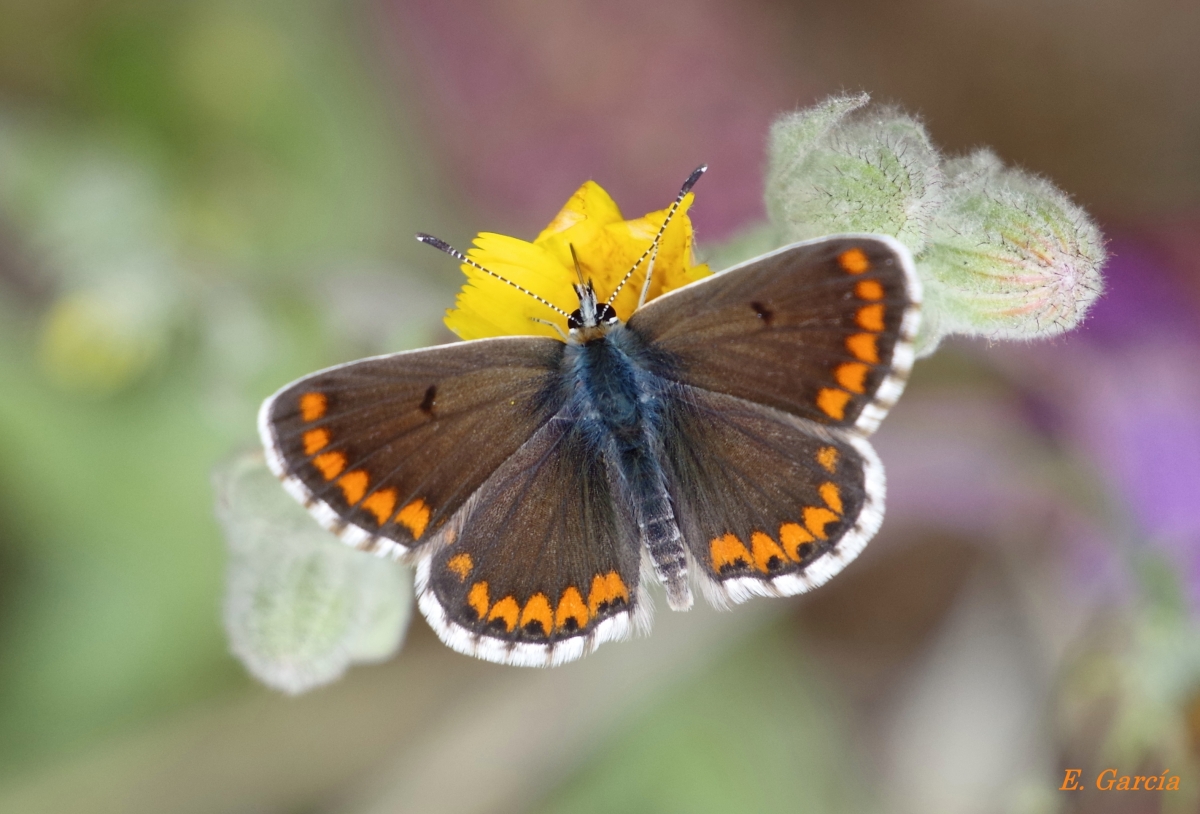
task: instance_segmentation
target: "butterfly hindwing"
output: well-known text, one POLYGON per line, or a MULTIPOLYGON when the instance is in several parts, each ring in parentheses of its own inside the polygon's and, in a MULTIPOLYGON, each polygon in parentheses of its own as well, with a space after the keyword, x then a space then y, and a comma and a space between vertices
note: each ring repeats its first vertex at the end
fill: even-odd
POLYGON ((551 339, 512 337, 457 344, 366 359, 317 372, 287 386, 265 402, 260 413, 260 432, 271 468, 286 486, 324 525, 358 548, 402 555, 430 541, 485 480, 553 415, 563 399, 556 388, 563 344, 551 339))
POLYGON ((664 452, 669 464, 672 497, 683 536, 694 562, 717 604, 742 601, 752 595, 793 595, 822 584, 855 557, 878 528, 883 518, 883 469, 867 441, 853 433, 828 428, 771 408, 726 395, 683 386, 670 393, 665 414, 664 452))
POLYGON ((675 362, 672 376, 682 383, 733 395, 831 427, 852 427, 864 434, 872 433, 903 388, 913 357, 912 344, 919 321, 920 285, 907 250, 895 240, 883 236, 846 235, 791 245, 670 293, 646 305, 631 317, 627 326, 675 362))
POLYGON ((640 608, 639 583, 640 552, 628 505, 614 472, 595 447, 596 442, 566 410, 548 422, 491 476, 447 531, 444 545, 418 563, 417 584, 420 607, 443 641, 458 651, 504 664, 551 665, 575 659, 606 641, 626 637, 640 608))

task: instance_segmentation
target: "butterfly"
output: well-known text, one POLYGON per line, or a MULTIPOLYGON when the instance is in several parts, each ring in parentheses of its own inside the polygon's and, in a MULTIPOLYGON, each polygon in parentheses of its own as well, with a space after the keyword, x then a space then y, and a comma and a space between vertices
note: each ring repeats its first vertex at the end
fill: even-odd
POLYGON ((644 298, 661 234, 704 167, 690 176, 649 247, 606 300, 579 272, 578 309, 569 314, 426 234, 417 238, 519 289, 567 319, 559 337, 506 335, 375 357, 327 368, 288 384, 263 403, 258 424, 269 465, 288 491, 348 545, 415 564, 419 607, 442 641, 459 652, 507 665, 559 665, 650 626, 650 583, 660 583, 672 610, 687 610, 696 589, 720 607, 757 595, 790 596, 823 584, 856 557, 883 522, 885 487, 883 466, 867 439, 905 388, 920 317, 921 287, 908 249, 887 235, 843 234, 789 245, 641 304, 624 323, 611 307, 617 293, 648 258, 644 298))

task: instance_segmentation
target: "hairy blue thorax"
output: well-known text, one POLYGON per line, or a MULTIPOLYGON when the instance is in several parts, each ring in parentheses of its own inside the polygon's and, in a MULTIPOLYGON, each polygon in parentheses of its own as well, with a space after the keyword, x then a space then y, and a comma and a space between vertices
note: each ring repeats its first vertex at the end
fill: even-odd
POLYGON ((592 425, 590 432, 605 436, 616 445, 615 451, 623 456, 645 445, 647 431, 654 432, 658 425, 659 394, 664 382, 652 371, 655 365, 644 343, 637 334, 621 324, 615 324, 602 335, 583 342, 570 342, 564 350, 563 371, 568 380, 571 401, 579 418, 592 425))

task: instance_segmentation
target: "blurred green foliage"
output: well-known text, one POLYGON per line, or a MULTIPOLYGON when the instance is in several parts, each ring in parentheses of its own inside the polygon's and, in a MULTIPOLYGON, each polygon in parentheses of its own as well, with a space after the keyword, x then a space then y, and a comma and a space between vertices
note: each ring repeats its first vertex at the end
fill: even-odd
MULTIPOLYGON (((421 212, 420 168, 404 144, 404 124, 372 84, 344 5, 331 2, 20 2, 0 2, 0 220, 7 249, 25 259, 0 273, 0 569, 0 776, 244 681, 228 653, 219 622, 224 553, 212 510, 209 470, 239 445, 252 445, 255 411, 261 398, 286 379, 374 348, 333 325, 316 280, 364 264, 393 269, 413 230, 396 226, 421 212)), ((407 342, 426 342, 437 311, 407 333, 407 342)))
POLYGON ((729 649, 710 670, 681 679, 642 716, 594 752, 596 760, 536 810, 544 814, 600 812, 677 812, 691 814, 726 812, 821 812, 870 810, 871 788, 841 725, 842 710, 807 665, 792 630, 778 624, 729 649))
POLYGON ((329 2, 280 3, 276 2, 122 3, 83 4, 86 14, 37 17, 26 3, 10 2, 2 11, 11 40, 36 44, 51 36, 66 54, 49 77, 21 76, 33 86, 8 109, 33 117, 36 146, 15 169, 38 176, 14 209, 32 220, 53 216, 54 188, 73 151, 116 150, 156 177, 167 191, 166 212, 160 212, 179 250, 189 255, 226 261, 232 270, 293 274, 319 260, 384 247, 393 239, 397 207, 411 206, 389 114, 368 82, 341 4, 329 2))
POLYGON ((217 623, 216 602, 223 558, 208 496, 206 471, 227 447, 230 438, 206 422, 196 370, 176 370, 154 385, 104 404, 64 400, 47 383, 10 335, 0 341, 0 375, 6 392, 0 402, 0 453, 8 464, 0 478, 5 514, 4 549, 16 566, 4 581, 7 593, 0 668, 0 729, 13 735, 0 739, 0 762, 9 766, 94 738, 97 734, 210 691, 234 678, 217 623))

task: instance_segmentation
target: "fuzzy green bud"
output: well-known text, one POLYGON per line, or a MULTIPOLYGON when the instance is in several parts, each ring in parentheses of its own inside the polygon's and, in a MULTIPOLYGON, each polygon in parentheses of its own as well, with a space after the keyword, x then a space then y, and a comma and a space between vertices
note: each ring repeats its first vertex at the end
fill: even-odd
POLYGON ((336 680, 352 663, 381 661, 393 655, 400 646, 413 609, 412 578, 406 567, 350 548, 321 528, 282 488, 259 454, 248 454, 235 460, 214 474, 218 514, 226 536, 229 552, 224 619, 232 651, 253 675, 267 685, 293 695, 336 680))
POLYGON ((769 165, 766 198, 772 221, 780 228, 785 243, 841 232, 871 232, 896 236, 916 254, 924 247, 931 219, 942 204, 944 180, 937 155, 920 123, 892 108, 869 108, 867 94, 834 98, 814 107, 783 117, 772 126, 769 144, 769 165))

